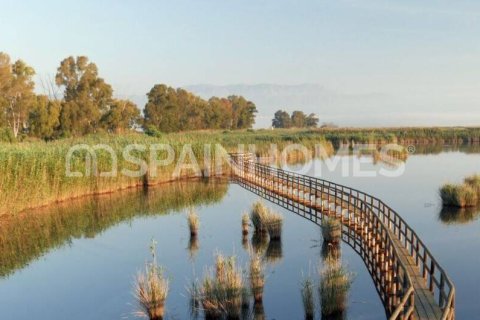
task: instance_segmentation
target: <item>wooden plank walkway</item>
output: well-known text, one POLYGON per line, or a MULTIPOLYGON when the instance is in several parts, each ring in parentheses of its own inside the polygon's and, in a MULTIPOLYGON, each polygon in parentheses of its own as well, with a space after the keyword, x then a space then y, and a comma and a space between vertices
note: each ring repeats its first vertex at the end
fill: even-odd
POLYGON ((390 319, 455 319, 454 300, 455 291, 452 283, 411 228, 404 222, 402 218, 382 202, 359 191, 322 180, 292 173, 253 162, 251 154, 246 158, 240 158, 235 154, 232 161, 232 175, 239 181, 255 189, 288 202, 286 208, 296 212, 301 211, 315 216, 315 221, 324 216, 335 216, 357 237, 362 239, 362 252, 370 252, 368 256, 371 275, 375 275, 376 288, 382 292, 382 300, 387 311, 391 314, 390 319), (438 303, 435 297, 435 291, 438 291, 438 303))

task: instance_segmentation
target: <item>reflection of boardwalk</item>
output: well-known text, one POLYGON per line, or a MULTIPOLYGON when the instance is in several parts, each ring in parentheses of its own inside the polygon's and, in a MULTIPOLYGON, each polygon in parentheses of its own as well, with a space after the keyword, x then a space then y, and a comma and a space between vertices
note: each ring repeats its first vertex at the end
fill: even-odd
POLYGON ((326 181, 285 171, 256 163, 250 154, 232 154, 232 178, 246 188, 268 199, 317 223, 325 216, 334 216, 340 219, 343 225, 343 239, 361 255, 370 273, 384 305, 391 319, 454 319, 454 302, 455 290, 451 281, 416 234, 398 214, 381 201, 360 191, 326 181))

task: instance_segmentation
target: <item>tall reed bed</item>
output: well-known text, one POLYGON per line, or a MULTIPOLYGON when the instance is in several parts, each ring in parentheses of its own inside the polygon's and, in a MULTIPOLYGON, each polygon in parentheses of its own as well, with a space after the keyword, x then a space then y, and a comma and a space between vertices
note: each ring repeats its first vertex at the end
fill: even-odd
MULTIPOLYGON (((123 155, 126 146, 134 144, 146 146, 144 151, 133 150, 131 155, 150 163, 150 146, 158 144, 168 144, 173 148, 175 160, 178 160, 186 145, 190 145, 202 172, 183 170, 178 177, 198 176, 212 171, 215 160, 204 162, 205 144, 210 145, 212 159, 220 150, 237 151, 238 145, 256 144, 259 150, 268 149, 271 144, 276 144, 280 149, 292 143, 302 143, 311 148, 316 144, 324 144, 328 150, 332 146, 324 140, 321 135, 315 132, 310 133, 282 131, 264 131, 251 132, 242 131, 235 132, 205 131, 166 134, 155 138, 140 134, 112 135, 100 134, 48 142, 39 141, 18 143, 0 143, 0 214, 10 213, 88 194, 97 194, 140 185, 160 183, 174 179, 172 175, 176 168, 176 162, 166 166, 150 166, 146 176, 138 177, 128 177, 120 173, 122 169, 131 170, 139 170, 139 165, 126 160, 123 155), (90 147, 101 144, 111 147, 118 160, 118 174, 112 177, 91 175, 79 177, 67 177, 66 172, 66 157, 71 147, 82 144, 90 147)), ((74 153, 71 159, 71 171, 85 173, 87 152, 83 150, 74 153)), ((110 154, 103 150, 96 150, 98 172, 109 172, 112 168, 112 160, 110 154)), ((166 151, 162 150, 157 153, 157 159, 166 159, 168 155, 166 151)), ((223 161, 223 173, 228 172, 228 165, 223 161)))
POLYGON ((478 206, 480 199, 480 175, 474 175, 465 178, 463 184, 447 184, 443 185, 440 189, 440 195, 442 202, 444 206, 452 206, 462 208, 478 206))

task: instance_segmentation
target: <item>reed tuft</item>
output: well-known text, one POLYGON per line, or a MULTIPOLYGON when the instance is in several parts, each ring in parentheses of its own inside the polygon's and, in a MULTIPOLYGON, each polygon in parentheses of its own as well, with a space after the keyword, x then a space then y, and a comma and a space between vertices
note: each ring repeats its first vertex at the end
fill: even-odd
POLYGON ((194 209, 190 209, 189 212, 187 219, 188 220, 188 224, 190 231, 190 235, 193 237, 197 236, 200 224, 199 217, 197 213, 196 213, 194 209))
POLYGON ((478 196, 475 189, 471 186, 466 184, 458 185, 446 184, 440 188, 440 196, 442 200, 444 206, 453 206, 463 208, 476 206, 478 203, 478 196))
POLYGON ((326 258, 324 267, 320 272, 321 281, 320 279, 319 293, 321 301, 321 311, 323 316, 329 317, 342 315, 346 307, 348 292, 351 286, 352 280, 352 275, 346 271, 339 261, 332 258, 326 258))
POLYGON ((340 220, 335 218, 329 217, 325 217, 322 221, 321 228, 322 232, 322 236, 325 242, 334 244, 340 242, 342 231, 342 226, 340 220))
POLYGON ((141 309, 136 314, 147 317, 151 320, 162 320, 165 312, 165 301, 167 297, 169 288, 169 281, 164 277, 162 269, 157 264, 155 256, 155 243, 152 241, 151 249, 153 258, 151 262, 147 263, 145 273, 140 272, 136 277, 135 290, 135 295, 141 309))
POLYGON ((301 286, 301 294, 305 315, 305 320, 313 320, 314 318, 315 310, 314 295, 313 290, 314 286, 313 281, 309 278, 307 278, 302 281, 301 286))

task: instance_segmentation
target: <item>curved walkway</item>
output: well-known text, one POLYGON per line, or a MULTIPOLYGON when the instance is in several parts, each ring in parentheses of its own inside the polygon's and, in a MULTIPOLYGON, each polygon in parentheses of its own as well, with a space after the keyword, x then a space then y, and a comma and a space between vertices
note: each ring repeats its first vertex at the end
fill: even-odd
POLYGON ((397 213, 380 200, 360 191, 320 179, 293 173, 256 163, 251 154, 231 154, 232 178, 248 189, 290 210, 303 215, 318 224, 326 216, 335 217, 341 220, 343 225, 343 234, 349 236, 344 241, 354 239, 354 243, 348 243, 360 253, 371 274, 390 319, 454 319, 455 289, 451 281, 416 234, 397 213))

